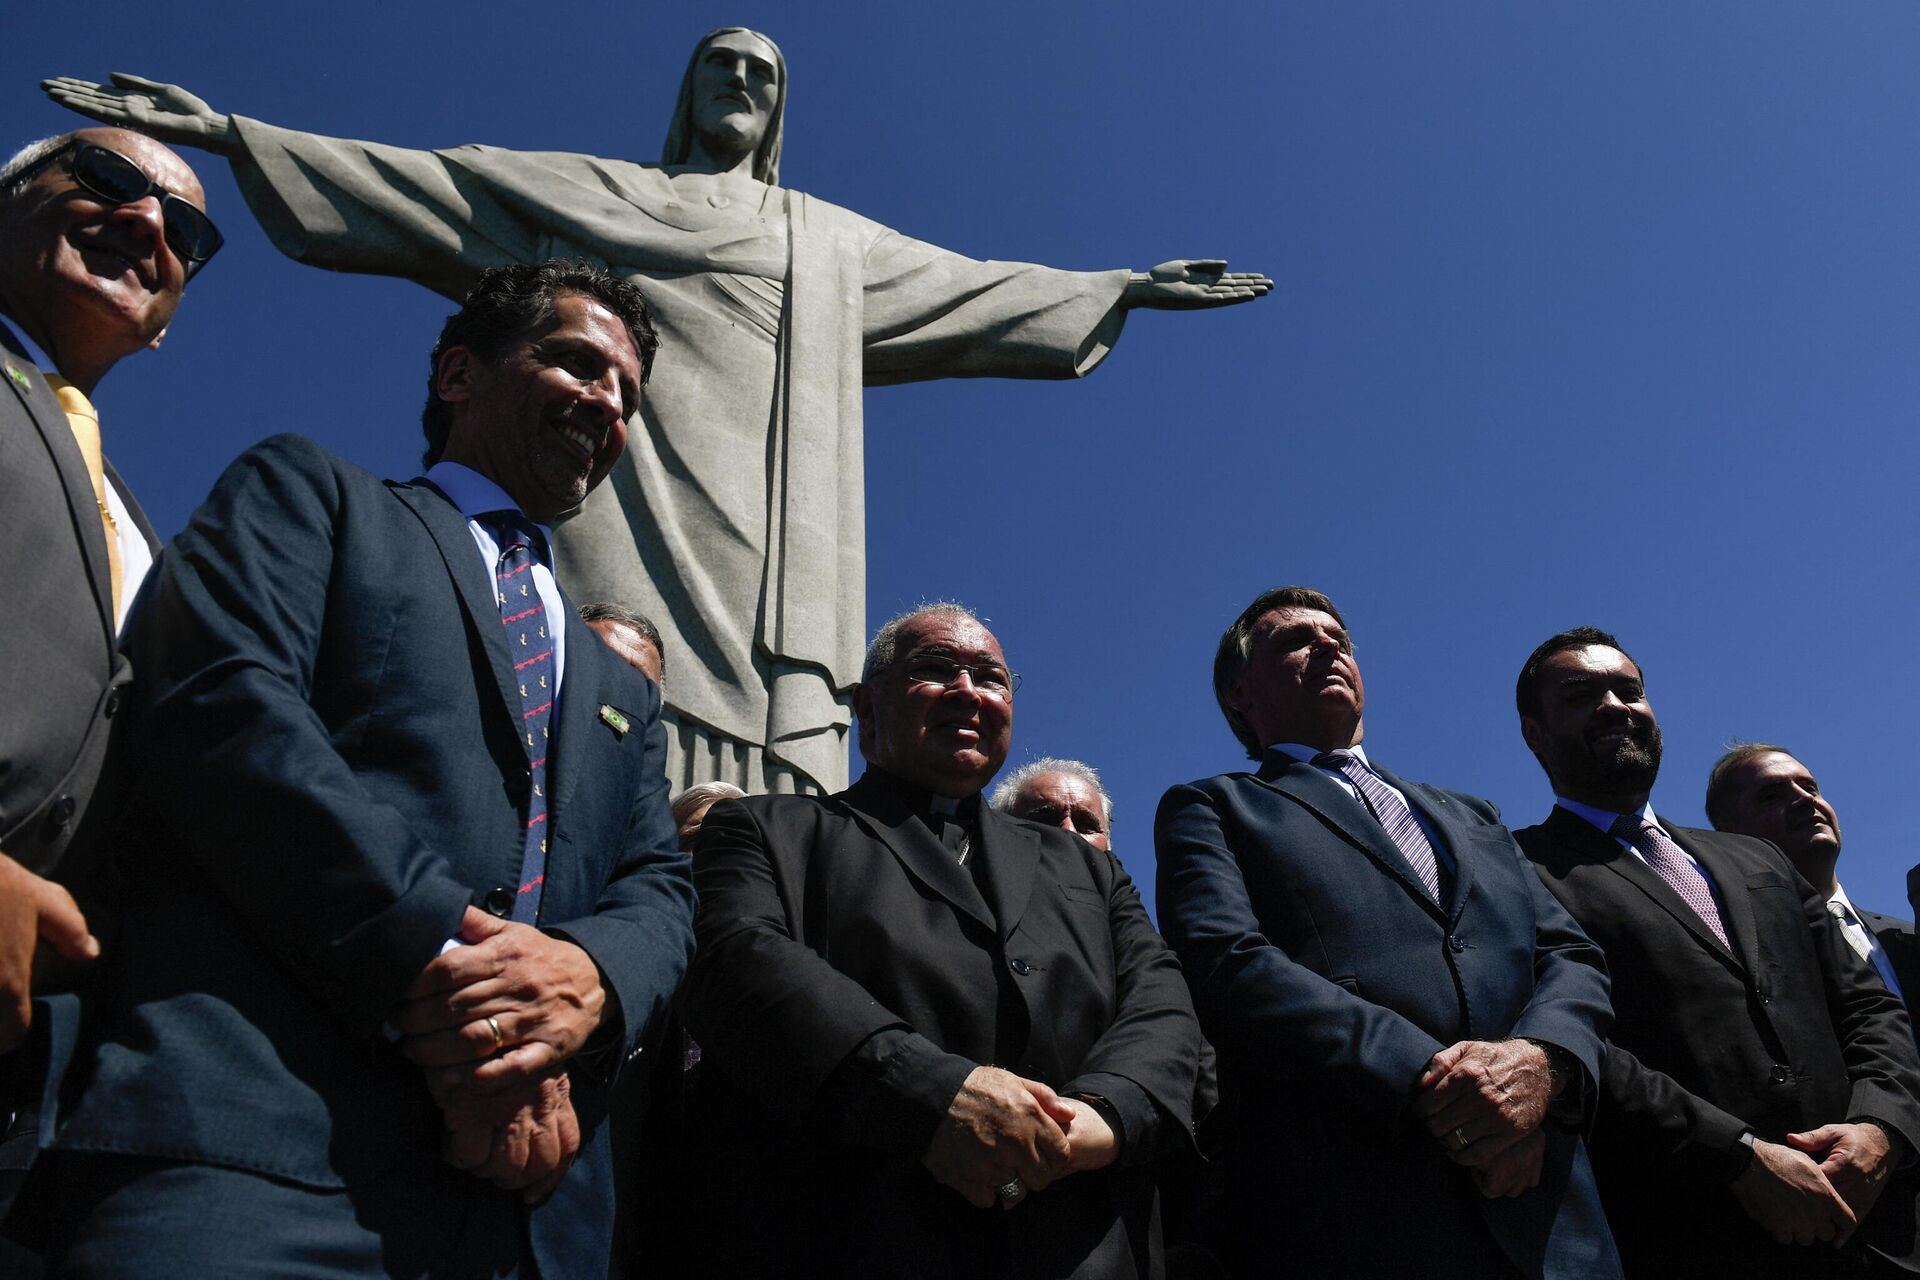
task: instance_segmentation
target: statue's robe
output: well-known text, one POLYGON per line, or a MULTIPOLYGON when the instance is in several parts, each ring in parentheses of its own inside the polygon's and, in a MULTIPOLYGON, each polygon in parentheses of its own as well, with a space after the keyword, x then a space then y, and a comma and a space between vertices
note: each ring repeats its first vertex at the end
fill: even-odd
POLYGON ((677 740, 670 762, 675 787, 716 778, 753 790, 839 791, 847 784, 848 689, 858 679, 865 627, 862 386, 957 376, 1067 378, 1091 371, 1119 336, 1127 270, 1081 273, 1024 264, 975 261, 909 238, 816 198, 751 180, 563 153, 522 153, 475 145, 428 152, 308 135, 233 116, 240 151, 232 162, 243 194, 276 246, 295 260, 332 269, 406 277, 457 301, 487 267, 579 255, 639 282, 653 307, 663 345, 615 473, 555 532, 561 572, 574 599, 614 601, 652 617, 667 643, 666 703, 677 740))

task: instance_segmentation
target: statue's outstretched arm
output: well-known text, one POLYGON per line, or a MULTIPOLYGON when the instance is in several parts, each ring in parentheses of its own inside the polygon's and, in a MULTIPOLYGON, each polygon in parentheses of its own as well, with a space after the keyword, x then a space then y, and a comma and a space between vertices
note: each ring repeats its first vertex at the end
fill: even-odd
POLYGON ((1160 264, 1149 271, 1133 273, 1120 301, 1122 307, 1175 310, 1201 309, 1236 304, 1263 296, 1272 289, 1272 281, 1262 274, 1246 272, 1226 273, 1226 260, 1174 260, 1160 264))
POLYGON ((139 131, 172 146, 190 146, 229 156, 236 149, 228 117, 213 110, 205 101, 177 86, 117 71, 108 85, 70 77, 57 77, 42 82, 42 88, 52 100, 70 109, 116 127, 139 131))

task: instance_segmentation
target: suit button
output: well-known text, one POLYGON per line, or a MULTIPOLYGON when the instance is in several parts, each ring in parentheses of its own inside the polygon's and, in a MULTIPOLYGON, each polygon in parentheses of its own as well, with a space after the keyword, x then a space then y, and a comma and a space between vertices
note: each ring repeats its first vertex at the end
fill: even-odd
POLYGON ((1014 958, 1009 961, 1009 968, 1017 975, 1026 976, 1032 972, 1032 966, 1022 958, 1014 958))
POLYGON ((1770 1081, 1774 1083, 1785 1083, 1789 1078, 1791 1073, 1788 1067, 1782 1064, 1773 1064, 1769 1074, 1770 1081))
POLYGON ((504 886, 496 886, 485 895, 483 906, 487 912, 499 918, 507 918, 511 913, 515 900, 514 891, 504 886))
POLYGON ((1467 949, 1467 945, 1464 940, 1456 936, 1450 936, 1446 939, 1449 950, 1457 954, 1463 952, 1467 949))
POLYGON ((121 706, 122 692, 118 687, 109 691, 103 706, 103 717, 110 719, 116 715, 121 706))
POLYGON ((76 809, 76 803, 71 796, 62 796, 48 809, 47 822, 56 832, 64 830, 71 822, 76 809))

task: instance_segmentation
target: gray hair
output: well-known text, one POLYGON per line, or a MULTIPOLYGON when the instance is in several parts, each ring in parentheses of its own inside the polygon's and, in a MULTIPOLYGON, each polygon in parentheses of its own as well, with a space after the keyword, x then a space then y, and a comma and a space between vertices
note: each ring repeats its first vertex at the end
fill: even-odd
POLYGON ((584 623, 609 622, 631 628, 653 647, 659 655, 663 680, 667 663, 667 650, 657 626, 646 616, 616 603, 601 601, 580 605, 578 613, 584 623))
POLYGON ((0 168, 0 204, 11 200, 23 184, 19 175, 65 145, 75 137, 73 131, 41 139, 27 144, 14 153, 0 168))
POLYGON ((964 618, 985 629, 984 622, 970 609, 955 601, 937 600, 925 602, 886 621, 876 632, 868 648, 861 672, 861 681, 870 680, 875 674, 893 663, 898 655, 898 633, 907 622, 925 616, 943 616, 964 618))
POLYGON ((672 800, 671 809, 676 825, 683 824, 694 811, 706 805, 725 799, 742 798, 747 794, 740 788, 722 781, 713 781, 691 785, 672 800))
POLYGON ((1096 769, 1082 761, 1044 756, 1020 767, 1008 775, 995 787, 989 802, 993 810, 1010 814, 1022 788, 1028 783, 1041 776, 1052 773, 1065 773, 1079 778, 1090 786, 1100 797, 1105 821, 1110 833, 1113 817, 1113 801, 1096 769))

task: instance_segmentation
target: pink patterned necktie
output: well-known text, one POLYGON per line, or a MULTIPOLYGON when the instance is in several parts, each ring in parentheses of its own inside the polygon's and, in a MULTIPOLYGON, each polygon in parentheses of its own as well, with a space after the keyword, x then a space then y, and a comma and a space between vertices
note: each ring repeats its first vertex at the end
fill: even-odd
POLYGON ((1654 824, 1635 814, 1626 814, 1617 818, 1609 830, 1614 837, 1628 842, 1643 855, 1648 864, 1702 920, 1730 952, 1731 946, 1710 887, 1703 874, 1681 848, 1654 824))
POLYGON ((1401 853, 1432 900, 1440 902, 1440 879, 1436 855, 1427 837, 1405 802, 1359 759, 1343 750, 1316 755, 1313 764, 1337 769, 1355 785, 1364 804, 1401 853))

